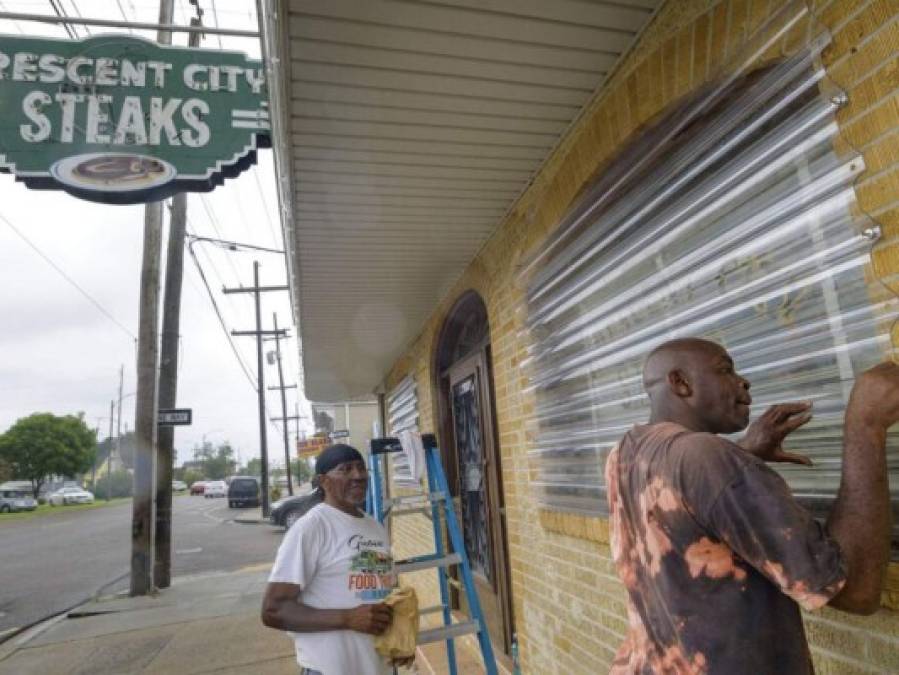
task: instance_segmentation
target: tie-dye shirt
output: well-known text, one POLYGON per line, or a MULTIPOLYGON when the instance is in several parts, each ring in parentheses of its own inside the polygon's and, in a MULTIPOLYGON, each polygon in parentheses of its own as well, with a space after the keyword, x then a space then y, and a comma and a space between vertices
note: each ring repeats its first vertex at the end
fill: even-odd
POLYGON ((784 480, 764 463, 732 443, 713 434, 692 432, 673 422, 634 427, 609 456, 606 466, 613 557, 619 574, 628 592, 629 633, 614 661, 611 673, 721 673, 726 675, 813 672, 799 607, 811 610, 825 605, 843 586, 847 575, 839 547, 822 526, 797 504, 784 480))

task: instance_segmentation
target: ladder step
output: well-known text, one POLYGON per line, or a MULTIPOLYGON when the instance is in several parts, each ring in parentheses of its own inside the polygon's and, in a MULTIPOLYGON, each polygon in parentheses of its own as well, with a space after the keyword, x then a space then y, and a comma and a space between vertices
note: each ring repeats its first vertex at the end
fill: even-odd
POLYGON ((383 502, 384 507, 387 508, 406 505, 426 505, 436 501, 443 501, 445 498, 445 493, 441 491, 436 491, 431 493, 425 494, 426 493, 412 495, 400 496, 389 499, 385 499, 383 502))
POLYGON ((419 609, 419 615, 431 614, 443 611, 445 605, 439 604, 419 609))
POLYGON ((431 515, 432 512, 431 507, 420 507, 416 508, 405 508, 400 510, 392 509, 388 512, 392 516, 403 516, 407 515, 416 514, 431 515))
POLYGON ((417 643, 421 645, 445 640, 458 637, 465 635, 478 633, 480 629, 479 623, 475 621, 469 621, 462 623, 458 623, 439 627, 420 632, 417 637, 417 643))
POLYGON ((443 568, 453 565, 460 564, 462 560, 458 553, 452 553, 448 555, 440 557, 434 555, 430 556, 424 556, 402 561, 395 562, 395 572, 399 574, 440 567, 443 568))

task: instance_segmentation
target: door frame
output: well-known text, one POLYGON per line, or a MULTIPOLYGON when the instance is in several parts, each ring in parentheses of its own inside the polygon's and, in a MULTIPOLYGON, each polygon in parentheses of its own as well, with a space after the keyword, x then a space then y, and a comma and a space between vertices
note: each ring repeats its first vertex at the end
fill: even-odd
POLYGON ((506 654, 510 653, 514 624, 513 620, 506 515, 502 476, 502 469, 495 415, 493 375, 491 365, 489 336, 468 354, 451 365, 438 375, 438 413, 443 450, 442 457, 452 496, 460 496, 461 480, 458 470, 452 407, 452 386, 472 373, 477 375, 480 417, 483 427, 481 431, 485 468, 487 511, 492 549, 494 589, 499 601, 504 645, 500 651, 506 654))

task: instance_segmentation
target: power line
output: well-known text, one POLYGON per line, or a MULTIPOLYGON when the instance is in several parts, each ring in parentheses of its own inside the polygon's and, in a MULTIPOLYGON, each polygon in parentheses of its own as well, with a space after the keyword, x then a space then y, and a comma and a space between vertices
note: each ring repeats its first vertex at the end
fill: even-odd
MULTIPOLYGON (((122 4, 121 0, 116 0, 119 10, 125 22, 130 22, 127 16, 124 8, 122 4)), ((129 32, 134 35, 134 30, 129 27, 129 32)))
MULTIPOLYGON (((214 258, 207 249, 203 248, 203 253, 206 259, 221 287, 227 286, 224 276, 215 262, 214 258)), ((238 304, 237 299, 227 295, 226 299, 233 311, 238 314, 242 314, 241 308, 238 304)), ((226 256, 227 263, 229 263, 234 274, 234 278, 239 281, 240 275, 233 261, 230 256, 226 256)), ((217 234, 219 231, 211 219, 210 222, 217 234)), ((197 239, 197 235, 190 234, 191 239, 197 239)), ((188 223, 193 229, 193 225, 188 217, 188 223)), ((207 209, 207 218, 211 215, 207 209)))
MULTIPOLYGON (((263 210, 270 230, 276 247, 279 243, 279 237, 278 237, 272 220, 259 176, 257 166, 254 164, 251 172, 255 179, 255 183, 263 205, 263 210)), ((286 249, 286 242, 282 242, 282 246, 286 249)))
MULTIPOLYGON (((69 0, 76 15, 80 18, 84 18, 79 9, 77 5, 75 0, 69 0)), ((83 26, 84 30, 89 37, 91 33, 87 26, 83 26)))
MULTIPOLYGON (((219 239, 224 239, 220 231, 218 220, 211 208, 205 195, 199 192, 201 203, 211 226, 219 239)), ((241 277, 233 261, 229 258, 227 259, 237 279, 241 277)))
POLYGON ((88 293, 58 265, 48 256, 44 253, 31 241, 10 221, 0 212, 0 219, 17 235, 27 244, 59 274, 92 304, 105 316, 136 342, 138 338, 130 330, 121 323, 96 300, 88 293))
MULTIPOLYGON (((224 332, 231 348, 250 384, 253 390, 258 393, 258 382, 251 374, 234 342, 220 309, 197 256, 192 247, 188 244, 188 250, 204 285, 215 313, 224 332)), ((274 417, 266 403, 265 408, 267 422, 280 432, 281 429, 273 418, 274 417)))
MULTIPOLYGON (((68 18, 67 14, 61 5, 57 4, 57 0, 48 0, 51 7, 58 17, 63 18, 68 18)), ((65 22, 61 25, 69 37, 74 40, 80 39, 78 35, 75 31, 74 27, 65 22)))
POLYGON ((258 391, 258 382, 252 375, 245 364, 227 327, 213 292, 196 254, 192 247, 188 244, 188 251, 194 263, 205 288, 216 315, 230 345, 232 350, 254 391, 258 391))
MULTIPOLYGON (((213 15, 213 20, 216 28, 219 28, 218 12, 216 7, 215 0, 211 0, 211 4, 213 15)), ((219 47, 219 49, 223 49, 222 41, 220 33, 217 36, 219 47)))

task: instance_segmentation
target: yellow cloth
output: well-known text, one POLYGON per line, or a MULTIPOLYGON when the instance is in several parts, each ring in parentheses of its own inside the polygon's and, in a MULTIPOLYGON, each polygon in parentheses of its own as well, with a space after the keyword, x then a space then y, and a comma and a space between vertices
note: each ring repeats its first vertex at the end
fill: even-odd
POLYGON ((419 626, 418 600, 415 590, 410 587, 401 587, 392 591, 390 595, 383 602, 393 608, 392 622, 384 633, 374 638, 374 645, 379 654, 390 659, 402 659, 414 656, 419 626))

